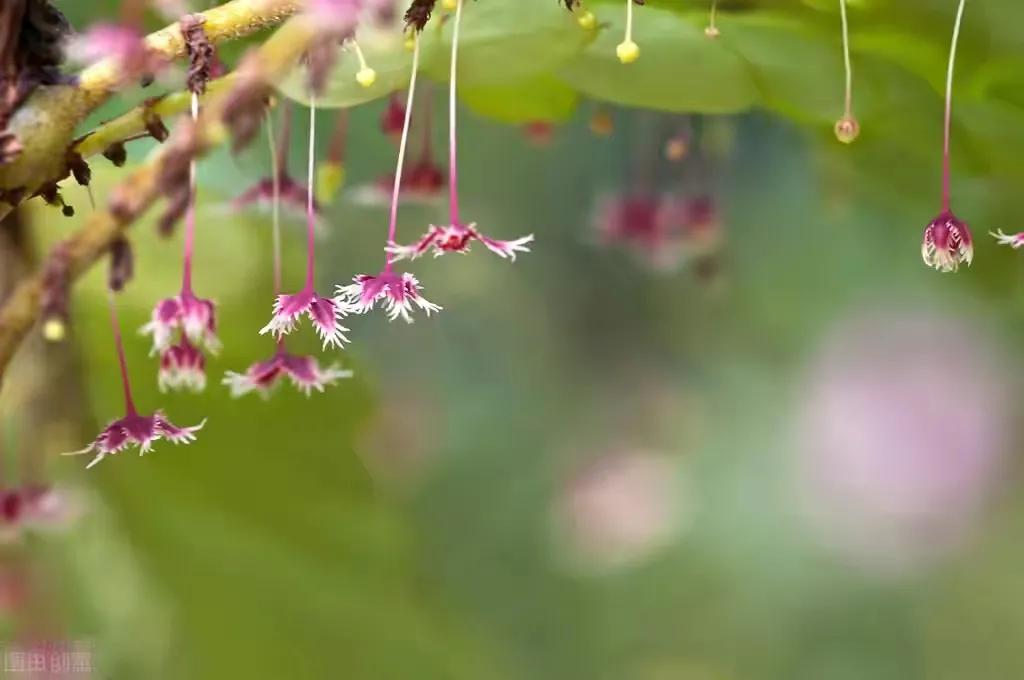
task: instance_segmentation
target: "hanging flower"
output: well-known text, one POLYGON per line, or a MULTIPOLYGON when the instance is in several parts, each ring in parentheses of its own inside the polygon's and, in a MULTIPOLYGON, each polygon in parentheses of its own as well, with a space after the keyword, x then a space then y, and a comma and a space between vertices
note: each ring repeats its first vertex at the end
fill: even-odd
POLYGON ((973 247, 971 234, 967 225, 956 218, 952 212, 944 211, 930 223, 925 230, 922 246, 922 258, 927 265, 943 272, 956 271, 961 263, 971 264, 973 257, 973 247))
POLYGON ((310 285, 294 295, 282 294, 276 298, 272 320, 260 332, 261 334, 272 333, 277 339, 293 331, 304 314, 308 317, 323 342, 324 347, 331 346, 339 346, 350 341, 345 335, 349 330, 339 324, 338 319, 346 315, 349 310, 335 299, 320 297, 310 285))
POLYGON ((195 392, 200 392, 204 390, 206 385, 205 366, 205 358, 200 350, 189 342, 184 336, 180 341, 161 352, 158 384, 161 391, 174 390, 185 388, 195 392))
POLYGON ((1019 232, 1012 234, 1006 234, 1001 230, 994 232, 990 232, 990 235, 994 237, 999 245, 1009 245, 1014 249, 1018 249, 1024 245, 1024 232, 1019 232))
MULTIPOLYGON (((232 201, 232 207, 236 210, 240 211, 254 208, 262 210, 269 210, 272 204, 274 189, 272 177, 265 177, 260 179, 248 189, 232 201)), ((298 215, 304 215, 306 211, 306 188, 284 173, 280 179, 280 194, 281 204, 288 213, 298 215)), ((321 211, 320 206, 314 201, 313 211, 318 216, 321 211)))
POLYGON ((322 393, 327 386, 333 386, 338 380, 352 377, 352 371, 340 369, 336 364, 323 368, 314 357, 293 355, 280 347, 271 359, 253 364, 244 373, 230 372, 225 374, 223 384, 229 387, 234 398, 256 391, 265 399, 282 378, 288 378, 296 389, 308 396, 315 390, 322 393))
POLYGON ((941 211, 938 216, 931 221, 925 229, 921 248, 922 258, 927 265, 941 272, 955 272, 961 263, 971 264, 973 257, 973 246, 971 233, 966 223, 959 220, 953 213, 951 207, 951 188, 950 135, 952 111, 952 89, 956 52, 963 15, 965 2, 961 0, 958 9, 954 25, 953 36, 949 55, 945 99, 944 137, 943 141, 941 211))
MULTIPOLYGON (((428 315, 433 312, 440 311, 441 307, 426 300, 420 294, 419 281, 410 273, 398 273, 393 270, 393 261, 385 246, 385 269, 377 275, 362 274, 355 276, 352 284, 337 287, 335 300, 338 305, 360 314, 370 311, 379 302, 392 321, 400 316, 407 322, 412 323, 411 311, 416 306, 428 315)), ((402 183, 404 158, 407 147, 416 86, 416 79, 419 63, 419 37, 417 32, 414 36, 413 61, 402 132, 392 193, 387 243, 394 243, 397 226, 397 212, 402 183)))
POLYGON ((162 352, 171 345, 175 331, 180 330, 191 342, 202 345, 212 352, 218 352, 221 346, 216 331, 215 305, 211 301, 198 298, 186 291, 176 296, 160 301, 153 310, 151 321, 140 329, 141 334, 152 335, 154 352, 162 352))
POLYGON ((155 442, 164 439, 176 444, 186 444, 195 440, 195 434, 205 425, 205 420, 198 425, 189 427, 179 427, 170 422, 160 410, 152 415, 143 415, 138 412, 133 399, 122 338, 116 312, 115 301, 112 293, 110 300, 111 323, 114 335, 121 376, 125 408, 125 416, 112 422, 85 448, 64 455, 97 454, 87 466, 88 470, 108 455, 115 454, 131 446, 138 446, 141 455, 151 451, 155 442))
POLYGON ((272 319, 261 329, 260 334, 272 333, 278 339, 294 330, 303 315, 308 317, 323 342, 323 346, 339 346, 349 341, 345 334, 349 330, 339 324, 339 319, 350 311, 336 300, 319 296, 315 290, 315 210, 314 195, 315 161, 315 116, 316 108, 314 99, 310 106, 310 135, 306 192, 307 238, 307 261, 305 285, 299 292, 292 294, 278 294, 275 300, 272 319))
POLYGON ((362 314, 372 310, 375 304, 379 302, 391 321, 401 316, 408 324, 413 321, 410 313, 416 306, 428 315, 443 309, 421 297, 418 279, 410 273, 399 273, 391 271, 385 271, 374 276, 363 274, 354 277, 354 283, 346 286, 337 286, 337 299, 342 304, 349 306, 353 312, 362 314))
MULTIPOLYGON (((336 364, 323 369, 314 357, 293 355, 286 350, 284 338, 278 338, 276 351, 270 360, 254 363, 243 373, 228 371, 221 382, 230 388, 232 396, 236 398, 254 391, 266 398, 282 377, 287 377, 298 390, 309 396, 314 389, 321 392, 329 385, 334 385, 339 379, 351 377, 352 371, 341 370, 336 364)), ((268 118, 267 125, 268 139, 271 151, 273 171, 271 195, 273 240, 273 275, 274 289, 280 298, 282 261, 280 243, 280 200, 279 183, 282 167, 277 161, 272 124, 268 118)), ((336 310, 328 309, 318 301, 310 305, 332 316, 336 310)), ((328 301, 333 307, 334 301, 328 301)))
POLYGON ((97 454, 85 468, 90 469, 108 455, 112 455, 132 446, 138 446, 140 455, 150 452, 155 442, 164 439, 176 444, 187 444, 195 440, 195 433, 202 429, 205 420, 198 425, 181 428, 170 422, 162 412, 158 411, 152 415, 140 415, 132 412, 120 419, 111 422, 97 437, 93 442, 83 449, 64 455, 78 455, 92 453, 97 454))
POLYGON ((449 224, 440 226, 431 225, 426 234, 417 242, 411 245, 400 245, 390 238, 387 250, 394 262, 404 259, 414 259, 433 247, 436 256, 448 252, 466 252, 472 240, 478 240, 490 250, 501 257, 514 261, 517 252, 529 252, 526 244, 532 242, 534 237, 530 235, 509 241, 494 239, 484 235, 477 230, 475 223, 465 224, 460 220, 459 209, 457 160, 457 110, 456 105, 458 48, 463 0, 456 0, 452 42, 449 103, 449 224))
POLYGON ((473 239, 480 242, 488 249, 499 256, 514 261, 518 252, 529 252, 528 244, 534 240, 533 234, 510 241, 499 240, 490 238, 478 231, 474 223, 465 226, 458 224, 443 226, 431 225, 427 233, 415 244, 404 246, 395 244, 388 247, 388 252, 392 254, 394 261, 417 258, 432 248, 436 257, 448 252, 467 253, 473 239))

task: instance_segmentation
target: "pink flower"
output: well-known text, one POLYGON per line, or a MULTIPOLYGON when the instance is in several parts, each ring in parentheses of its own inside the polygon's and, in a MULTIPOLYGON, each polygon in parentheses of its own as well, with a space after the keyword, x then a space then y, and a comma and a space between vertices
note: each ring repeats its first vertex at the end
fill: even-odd
MULTIPOLYGON (((444 198, 445 179, 443 169, 427 156, 410 167, 403 175, 399 196, 399 202, 414 204, 432 204, 444 198)), ((354 192, 355 201, 364 205, 380 206, 388 204, 392 197, 392 189, 395 177, 393 173, 384 176, 373 182, 356 188, 354 192)))
POLYGON ((443 308, 426 300, 420 294, 419 284, 415 276, 410 273, 399 273, 391 271, 385 271, 375 276, 363 274, 354 277, 354 283, 346 286, 338 286, 336 299, 340 304, 348 306, 353 311, 360 314, 371 311, 378 300, 392 322, 400 316, 409 324, 413 321, 410 313, 415 305, 425 312, 427 316, 443 308))
POLYGON ((523 127, 523 131, 527 139, 532 143, 538 146, 548 146, 552 141, 555 130, 555 125, 548 121, 533 121, 526 123, 523 127))
POLYGON ((222 383, 229 386, 233 397, 237 397, 256 391, 265 399, 283 376, 289 378, 296 389, 308 396, 315 390, 323 393, 325 386, 333 386, 339 379, 350 378, 353 373, 349 370, 341 370, 336 364, 322 369, 315 357, 291 355, 281 346, 271 359, 253 364, 243 373, 227 372, 222 383))
POLYGON ((432 248, 436 257, 448 252, 468 253, 471 241, 477 240, 498 256, 514 261, 518 252, 530 252, 526 245, 534 240, 533 234, 510 241, 493 239, 477 231, 475 222, 465 227, 458 223, 444 226, 431 225, 428 231, 417 243, 405 246, 393 244, 387 248, 394 261, 417 258, 432 248))
POLYGON ((404 119, 406 115, 406 108, 404 103, 397 94, 393 94, 389 99, 387 106, 380 116, 380 131, 390 138, 396 141, 400 139, 404 124, 404 119))
POLYGON ((588 461, 569 476, 553 509, 557 543, 577 568, 598 572, 609 572, 638 564, 651 558, 678 538, 690 518, 692 501, 678 462, 660 452, 623 447, 588 461))
POLYGON ((205 366, 205 359, 201 351, 189 342, 185 336, 178 343, 170 346, 161 353, 158 383, 161 391, 173 390, 185 388, 195 392, 204 391, 206 385, 205 366))
POLYGON ((35 484, 0 490, 0 542, 8 542, 20 539, 26 530, 44 530, 58 528, 69 523, 77 515, 75 505, 69 502, 65 494, 48 485, 35 484))
POLYGON ((929 266, 943 272, 955 272, 961 263, 971 264, 973 257, 973 247, 971 234, 967 225, 956 218, 951 211, 944 210, 925 228, 921 251, 924 262, 929 266))
POLYGON ((149 452, 156 441, 166 439, 174 443, 189 443, 195 439, 195 433, 203 427, 205 420, 196 426, 180 428, 173 424, 159 411, 152 415, 145 416, 139 414, 133 399, 121 332, 117 316, 115 300, 111 294, 110 301, 111 323, 118 360, 123 391, 125 416, 112 422, 86 448, 63 455, 79 455, 95 452, 96 455, 86 468, 91 468, 106 456, 118 453, 131 445, 138 445, 141 454, 149 452))
POLYGON ((319 297, 310 285, 294 295, 281 294, 277 296, 272 320, 260 332, 261 334, 272 333, 277 339, 293 331, 302 315, 307 315, 323 342, 323 346, 339 346, 350 341, 344 334, 350 330, 338 324, 338 319, 346 315, 348 311, 346 305, 335 299, 319 297))
POLYGON ((150 322, 140 329, 141 334, 153 335, 153 352, 162 352, 170 346, 175 331, 180 329, 191 342, 205 347, 209 351, 216 353, 221 348, 216 333, 215 306, 213 302, 195 297, 192 293, 184 291, 177 296, 160 301, 154 309, 150 322))
MULTIPOLYGON (((407 273, 400 274, 393 271, 392 259, 387 247, 395 241, 398 207, 402 181, 407 173, 403 172, 404 162, 408 141, 419 60, 419 34, 414 32, 413 59, 397 162, 394 175, 388 232, 385 242, 385 266, 383 271, 375 276, 364 274, 354 277, 353 284, 337 287, 335 300, 338 304, 361 314, 370 311, 379 300, 391 320, 401 316, 410 324, 413 320, 410 313, 415 305, 428 314, 442 309, 421 297, 418 282, 414 275, 407 273)), ((430 158, 427 152, 424 157, 430 158)))
POLYGON ((714 253, 721 245, 723 233, 716 204, 712 196, 679 197, 672 195, 657 196, 644 192, 605 197, 598 204, 592 221, 599 241, 602 245, 626 247, 651 266, 659 270, 673 271, 689 259, 696 260, 714 253))
MULTIPOLYGON (((265 177, 260 179, 251 187, 232 201, 232 207, 239 211, 252 208, 256 208, 269 211, 273 204, 274 190, 273 177, 265 177)), ((305 214, 306 208, 306 188, 299 184, 286 174, 281 174, 279 187, 281 204, 284 209, 294 214, 305 214)), ((314 201, 314 213, 319 214, 321 210, 319 205, 314 201)))
POLYGON ((347 33, 352 31, 356 25, 359 13, 363 6, 363 0, 304 0, 304 15, 311 19, 317 29, 337 33, 347 33))
POLYGON ((964 0, 960 0, 955 20, 952 41, 949 54, 945 95, 944 137, 943 142, 942 165, 941 212, 925 229, 921 252, 925 264, 942 272, 955 272, 963 261, 970 265, 973 258, 972 238, 967 225, 956 218, 951 210, 951 158, 950 147, 952 108, 952 91, 956 52, 965 5, 964 0))
MULTIPOLYGON (((452 32, 452 47, 450 64, 449 97, 449 224, 445 226, 431 225, 426 234, 417 242, 411 245, 398 245, 394 237, 394 219, 392 223, 386 250, 390 262, 406 259, 415 259, 433 247, 436 256, 449 252, 467 252, 471 241, 478 240, 498 256, 514 261, 517 252, 530 252, 526 245, 534 240, 533 234, 510 241, 492 239, 477 231, 475 222, 465 226, 459 217, 458 173, 457 168, 457 62, 459 36, 463 4, 461 0, 456 0, 452 32)), ((409 125, 407 115, 406 132, 409 125)))
POLYGON ((979 528, 1007 476, 1010 457, 1020 447, 1013 442, 1012 404, 1017 403, 1008 358, 976 319, 930 314, 903 307, 888 310, 862 312, 833 326, 810 363, 804 383, 795 393, 800 399, 795 423, 796 493, 805 518, 820 543, 856 565, 885 575, 920 574, 920 568, 963 546, 979 528))
POLYGON ((994 237, 999 245, 1009 245, 1014 249, 1018 249, 1024 245, 1024 232, 1020 232, 1008 235, 1001 230, 996 231, 998 232, 990 232, 990 235, 994 237))
POLYGON ((68 54, 72 60, 84 63, 105 59, 115 60, 120 70, 124 72, 123 79, 129 81, 154 73, 162 68, 166 63, 159 55, 149 49, 142 34, 136 29, 125 25, 106 23, 102 23, 93 26, 87 31, 74 37, 69 41, 68 54))
POLYGON ((150 452, 155 442, 164 439, 176 444, 187 444, 195 440, 195 434, 205 425, 205 420, 195 426, 180 428, 172 423, 158 410, 155 414, 146 416, 130 412, 124 417, 109 424, 97 437, 93 442, 83 449, 64 455, 80 455, 95 452, 97 454, 85 468, 90 469, 108 455, 113 455, 131 446, 138 446, 140 455, 150 452))

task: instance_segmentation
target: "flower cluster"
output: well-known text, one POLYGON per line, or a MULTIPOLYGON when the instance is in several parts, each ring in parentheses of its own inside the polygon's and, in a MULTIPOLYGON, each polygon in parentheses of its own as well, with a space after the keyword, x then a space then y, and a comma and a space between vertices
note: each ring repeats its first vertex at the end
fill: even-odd
MULTIPOLYGON (((353 375, 335 364, 323 366, 315 357, 291 353, 286 340, 307 319, 322 341, 323 349, 338 348, 349 342, 348 331, 341 323, 345 316, 381 309, 389 319, 411 322, 416 311, 429 316, 442 308, 425 298, 416 275, 394 269, 398 260, 412 260, 430 250, 439 255, 448 252, 466 253, 474 240, 508 261, 527 251, 533 235, 507 240, 491 238, 460 218, 456 142, 456 78, 463 0, 442 3, 452 15, 451 81, 449 87, 449 176, 433 162, 428 122, 419 159, 405 168, 420 58, 419 32, 433 8, 433 3, 417 3, 407 21, 412 34, 413 62, 405 103, 393 101, 381 125, 386 134, 398 136, 397 162, 391 183, 389 224, 383 247, 383 269, 376 273, 362 273, 335 287, 333 295, 321 294, 317 287, 315 234, 320 208, 316 199, 316 101, 321 83, 312 54, 307 63, 310 69, 308 162, 304 188, 286 172, 290 108, 286 107, 279 144, 264 106, 261 116, 266 123, 271 157, 271 174, 236 200, 235 206, 270 205, 273 225, 274 299, 271 318, 259 332, 271 336, 276 346, 272 355, 240 371, 227 371, 222 382, 236 398, 253 392, 265 397, 285 379, 307 397, 353 375), (449 224, 430 226, 424 236, 410 246, 397 243, 397 215, 404 184, 411 195, 438 195, 448 186, 449 224), (282 206, 297 208, 301 202, 306 219, 306 264, 303 285, 296 292, 283 292, 280 220, 282 206)), ((219 351, 215 304, 194 293, 192 276, 196 231, 196 165, 194 155, 175 158, 175 178, 182 177, 185 225, 182 285, 178 293, 158 302, 142 332, 151 338, 153 353, 159 355, 158 384, 161 390, 184 389, 201 392, 206 386, 207 354, 219 351)), ((180 444, 192 442, 205 422, 183 428, 174 424, 159 410, 147 416, 138 411, 133 400, 115 300, 111 295, 111 316, 124 393, 124 416, 110 423, 89 445, 73 454, 93 454, 87 468, 132 446, 144 455, 161 439, 180 444)), ((376 4, 367 0, 319 0, 307 3, 305 13, 324 35, 336 38, 361 62, 357 80, 367 88, 375 78, 354 38, 364 9, 378 15, 376 4)), ((189 72, 189 86, 193 90, 192 121, 199 119, 199 92, 205 85, 212 55, 200 22, 192 20, 184 27, 195 66, 189 72)), ((259 88, 253 78, 240 77, 235 87, 250 94, 230 96, 225 116, 236 135, 251 136, 259 88)), ((342 172, 347 119, 340 115, 326 164, 342 172)), ((323 41, 310 49, 321 50, 329 43, 323 41)), ((337 185, 334 181, 331 191, 322 192, 329 199, 337 185)), ((334 55, 321 55, 317 59, 335 59, 334 55)))

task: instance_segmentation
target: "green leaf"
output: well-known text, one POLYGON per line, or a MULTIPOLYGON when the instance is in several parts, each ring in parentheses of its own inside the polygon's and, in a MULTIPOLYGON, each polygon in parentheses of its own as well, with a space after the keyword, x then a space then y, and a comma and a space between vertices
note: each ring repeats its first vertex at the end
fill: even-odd
POLYGON ((641 52, 638 61, 628 65, 621 64, 616 57, 616 47, 624 37, 624 12, 601 6, 599 20, 608 25, 582 54, 560 70, 559 74, 565 82, 590 97, 623 105, 682 112, 729 113, 748 109, 757 102, 757 91, 746 64, 722 42, 708 39, 703 32, 703 18, 690 20, 673 12, 652 7, 638 8, 634 14, 634 40, 639 44, 641 52))
MULTIPOLYGON (((468 3, 464 6, 459 47, 459 83, 468 86, 501 86, 526 80, 549 72, 579 52, 589 38, 589 33, 578 26, 573 16, 553 3, 539 4, 526 13, 518 2, 489 1, 485 3, 468 3)), ((360 66, 355 50, 349 47, 341 51, 329 77, 326 91, 316 99, 320 107, 350 107, 380 98, 407 86, 412 57, 399 26, 381 28, 367 27, 356 36, 368 63, 377 73, 376 83, 366 88, 355 81, 360 66)), ((421 34, 421 71, 438 80, 448 81, 451 44, 451 19, 439 10, 434 19, 421 34)), ((303 103, 308 103, 308 76, 305 66, 299 66, 278 86, 285 95, 303 103)))
POLYGON ((503 123, 516 124, 537 121, 562 122, 570 118, 577 106, 579 97, 574 90, 552 76, 542 76, 506 85, 473 87, 460 90, 461 99, 474 112, 503 123))
MULTIPOLYGON (((354 106, 381 98, 396 90, 407 87, 413 54, 406 48, 404 39, 399 32, 370 28, 359 33, 359 43, 369 66, 376 70, 376 80, 371 86, 365 87, 357 82, 356 75, 361 67, 355 51, 351 48, 340 49, 326 84, 325 91, 317 97, 317 105, 326 108, 342 108, 354 106)), ((308 71, 304 66, 298 66, 279 86, 279 90, 288 97, 306 105, 309 101, 308 71)), ((421 59, 427 50, 425 44, 421 49, 421 59)))
MULTIPOLYGON (((468 2, 464 3, 459 45, 458 83, 468 85, 499 85, 522 80, 549 72, 577 55, 591 38, 591 33, 579 27, 574 16, 554 2, 543 1, 526 3, 521 0, 487 0, 483 2, 468 2)), ((430 47, 429 55, 424 61, 424 70, 436 79, 447 81, 449 76, 452 23, 450 16, 446 21, 435 21, 424 31, 423 42, 430 47)))

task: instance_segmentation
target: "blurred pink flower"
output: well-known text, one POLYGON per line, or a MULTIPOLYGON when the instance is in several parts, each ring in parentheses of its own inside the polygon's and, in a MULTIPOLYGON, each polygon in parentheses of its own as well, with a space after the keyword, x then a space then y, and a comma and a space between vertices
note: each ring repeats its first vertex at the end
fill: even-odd
POLYGON ((167 62, 148 47, 141 32, 135 28, 126 25, 111 23, 101 23, 93 26, 83 33, 73 36, 68 43, 68 55, 71 60, 84 63, 107 59, 115 60, 122 74, 122 80, 127 82, 153 75, 164 67, 167 62))
MULTIPOLYGON (((273 205, 274 191, 274 182, 272 177, 265 177, 260 179, 252 186, 232 201, 232 207, 239 211, 252 208, 269 211, 273 205)), ((284 172, 280 176, 279 190, 282 209, 292 214, 299 215, 305 215, 307 208, 307 189, 284 172)), ((314 199, 313 211, 317 215, 321 214, 321 208, 314 199)))
POLYGON ((998 480, 1005 453, 1007 426, 1003 404, 1008 394, 1005 371, 989 339, 961 320, 906 310, 898 313, 879 313, 848 319, 832 331, 811 367, 799 410, 799 488, 809 521, 822 543, 863 565, 882 570, 902 570, 955 547, 971 527, 998 480))
POLYGON ((68 525, 77 515, 77 506, 69 497, 67 493, 48 485, 36 484, 10 488, 0 488, 0 542, 11 542, 19 540, 27 531, 44 531, 58 529, 68 525))
POLYGON ((1019 232, 1011 234, 1006 234, 1001 230, 996 231, 989 234, 994 237, 999 245, 1009 245, 1014 249, 1018 249, 1024 245, 1024 232, 1019 232))
POLYGON ((680 197, 668 194, 662 195, 639 193, 606 196, 598 202, 593 222, 601 245, 625 247, 655 269, 670 271, 678 269, 687 259, 698 258, 715 253, 720 247, 723 240, 723 231, 714 197, 705 194, 689 197, 680 197))
POLYGON ((573 561, 588 570, 606 570, 625 566, 642 560, 671 543, 681 527, 688 510, 683 477, 676 463, 669 456, 645 450, 628 449, 604 455, 587 463, 570 476, 555 509, 560 541, 566 543, 573 561))

